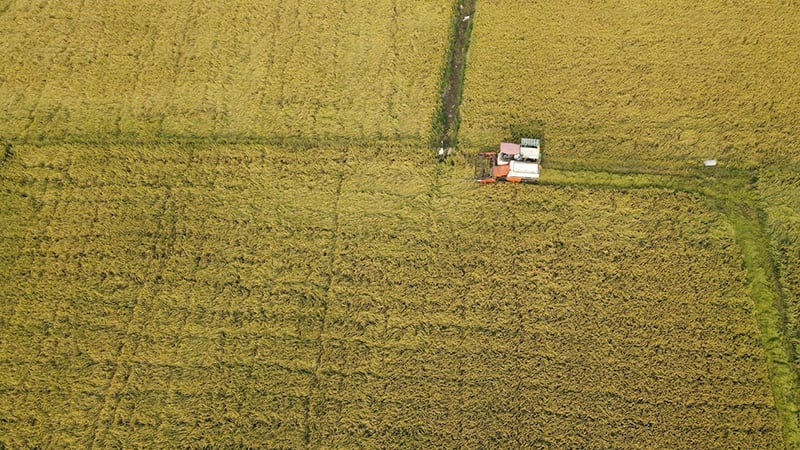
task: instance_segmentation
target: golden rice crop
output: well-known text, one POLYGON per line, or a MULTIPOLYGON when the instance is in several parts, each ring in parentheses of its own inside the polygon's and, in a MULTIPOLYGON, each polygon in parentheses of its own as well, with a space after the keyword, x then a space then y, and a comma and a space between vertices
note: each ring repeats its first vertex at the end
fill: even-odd
POLYGON ((704 158, 718 157, 723 165, 752 166, 761 161, 797 152, 796 130, 800 124, 800 73, 795 68, 800 60, 800 11, 795 3, 776 0, 757 2, 680 1, 646 2, 623 0, 596 2, 579 0, 526 2, 502 0, 481 3, 476 14, 462 109, 461 142, 473 147, 493 146, 516 128, 545 125, 546 155, 552 160, 605 161, 611 166, 633 162, 655 161, 663 166, 697 164, 704 158))
POLYGON ((762 197, 767 218, 767 222, 779 268, 783 293, 783 305, 786 309, 790 339, 795 355, 800 351, 800 180, 796 166, 789 165, 781 167, 771 167, 760 170, 757 186, 762 197))
POLYGON ((162 140, 172 138, 280 139, 395 138, 428 140, 447 42, 452 2, 439 0, 348 2, 259 1, 243 0, 228 2, 176 0, 171 2, 108 0, 86 3, 15 1, 0 12, 0 139, 40 141, 162 140))
MULTIPOLYGON (((612 173, 562 172, 538 186, 476 186, 459 154, 454 165, 433 166, 420 142, 428 142, 454 3, 437 0, 320 3, 235 1, 105 2, 69 5, 23 1, 0 3, 0 293, 0 447, 326 447, 779 448, 788 401, 767 375, 777 363, 759 311, 748 290, 769 267, 756 267, 734 219, 719 212, 728 196, 704 185, 714 177, 684 177, 678 185, 710 195, 659 188, 661 174, 643 175, 637 189, 612 173), (615 188, 578 186, 613 178, 615 188)), ((658 168, 716 155, 727 165, 753 166, 796 159, 791 136, 797 124, 797 72, 789 70, 799 54, 793 4, 774 1, 754 5, 697 3, 565 2, 499 3, 479 4, 467 78, 461 141, 470 148, 488 147, 525 129, 545 129, 546 160, 604 167, 658 168)), ((796 295, 796 234, 792 174, 762 170, 758 180, 790 295, 796 295)), ((789 301, 790 325, 797 329, 796 301, 789 301)), ((745 180, 735 173, 721 184, 745 180)), ((673 181, 690 171, 673 171, 673 181)))
MULTIPOLYGON (((748 178, 742 176, 739 183, 759 189, 762 203, 750 207, 763 210, 772 242, 759 242, 758 247, 775 249, 757 270, 763 274, 772 273, 774 264, 779 272, 779 283, 769 282, 777 300, 772 313, 786 318, 776 321, 776 336, 784 334, 793 342, 787 361, 796 361, 800 343, 800 262, 797 243, 800 239, 796 210, 800 191, 795 175, 800 155, 796 133, 800 120, 798 71, 794 69, 800 59, 800 10, 793 2, 771 1, 755 3, 698 1, 638 2, 623 0, 599 3, 579 0, 564 2, 482 2, 476 13, 464 92, 460 141, 470 148, 493 148, 503 139, 517 138, 521 132, 544 132, 544 178, 548 167, 591 167, 606 171, 676 172, 676 168, 698 167, 705 158, 718 158, 721 166, 753 169, 748 178)), ((567 178, 575 184, 598 175, 583 171, 567 178)), ((786 393, 798 392, 795 380, 785 386, 786 393)), ((755 213, 751 216, 756 228, 762 227, 755 213)), ((726 187, 709 185, 720 194, 726 187)))
POLYGON ((548 186, 479 186, 461 181, 462 172, 424 164, 426 151, 389 142, 371 147, 335 146, 309 149, 317 156, 313 165, 304 163, 277 146, 18 146, 0 170, 0 272, 0 365, 0 440, 8 446, 279 447, 478 447, 779 448, 782 443, 758 333, 732 229, 701 195, 658 189, 619 190, 548 186))

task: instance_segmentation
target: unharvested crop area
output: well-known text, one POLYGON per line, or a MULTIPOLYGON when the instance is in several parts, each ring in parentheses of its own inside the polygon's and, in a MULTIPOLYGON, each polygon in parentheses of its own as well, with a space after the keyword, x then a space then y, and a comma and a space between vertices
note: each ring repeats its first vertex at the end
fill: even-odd
POLYGON ((62 2, 54 1, 12 1, 0 15, 0 138, 28 141, 148 141, 198 137, 234 139, 370 139, 378 137, 428 140, 447 41, 451 4, 443 0, 310 2, 288 0, 215 2, 211 0, 137 1, 62 2))
POLYGON ((797 130, 800 125, 800 60, 800 12, 795 3, 778 0, 757 2, 679 1, 523 1, 501 0, 480 3, 476 17, 466 82, 461 141, 469 146, 490 146, 507 137, 512 127, 529 127, 533 121, 544 125, 548 159, 592 164, 601 161, 616 167, 625 164, 656 167, 695 165, 704 158, 718 157, 726 166, 754 167, 758 163, 798 152, 797 130))
POLYGON ((0 434, 8 445, 118 446, 233 445, 284 447, 388 447, 515 446, 772 448, 781 442, 760 341, 731 228, 701 195, 657 189, 629 190, 512 186, 483 188, 459 182, 461 174, 424 166, 425 155, 416 148, 387 144, 380 149, 350 147, 318 148, 315 167, 294 166, 291 177, 282 176, 292 160, 281 147, 241 146, 62 146, 55 148, 24 146, 0 169, 2 294, 0 434), (387 152, 408 155, 394 160, 379 157, 387 152))

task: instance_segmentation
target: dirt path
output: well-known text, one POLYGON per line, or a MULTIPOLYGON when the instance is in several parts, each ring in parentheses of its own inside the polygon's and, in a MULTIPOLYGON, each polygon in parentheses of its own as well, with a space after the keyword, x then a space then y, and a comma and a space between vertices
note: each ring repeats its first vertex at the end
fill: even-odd
POLYGON ((448 54, 445 73, 446 79, 442 93, 442 127, 439 140, 443 148, 447 149, 455 146, 457 142, 457 136, 459 121, 459 108, 466 64, 467 53, 474 15, 476 0, 460 0, 456 11, 454 36, 452 44, 448 54))

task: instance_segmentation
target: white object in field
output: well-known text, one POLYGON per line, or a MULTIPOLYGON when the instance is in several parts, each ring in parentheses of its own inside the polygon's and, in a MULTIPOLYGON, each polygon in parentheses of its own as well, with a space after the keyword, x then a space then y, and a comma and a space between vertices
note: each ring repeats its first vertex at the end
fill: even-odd
POLYGON ((520 155, 523 159, 527 159, 537 161, 540 159, 540 139, 522 138, 520 148, 520 155))
POLYGON ((438 152, 438 156, 440 157, 444 157, 445 153, 445 149, 442 147, 441 147, 438 152))
POLYGON ((526 160, 511 160, 509 170, 508 177, 517 177, 526 180, 539 180, 539 163, 537 162, 526 160))
POLYGON ((470 16, 468 15, 464 17, 463 21, 466 21, 470 19, 470 16))
POLYGON ((713 167, 717 165, 717 160, 715 159, 709 159, 704 161, 704 165, 707 167, 713 167))
POLYGON ((528 147, 522 146, 520 149, 520 156, 524 159, 532 160, 534 161, 538 161, 540 157, 540 152, 538 147, 528 147))

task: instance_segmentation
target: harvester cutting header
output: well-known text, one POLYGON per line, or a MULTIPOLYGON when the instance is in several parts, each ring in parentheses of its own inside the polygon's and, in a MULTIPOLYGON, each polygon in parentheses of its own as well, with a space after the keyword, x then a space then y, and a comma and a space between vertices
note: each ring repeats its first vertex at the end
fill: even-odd
POLYGON ((494 183, 498 181, 519 182, 534 182, 539 179, 541 155, 540 148, 540 139, 522 138, 520 144, 509 143, 505 142, 501 143, 499 152, 485 152, 478 154, 475 171, 476 182, 484 183, 494 183))

